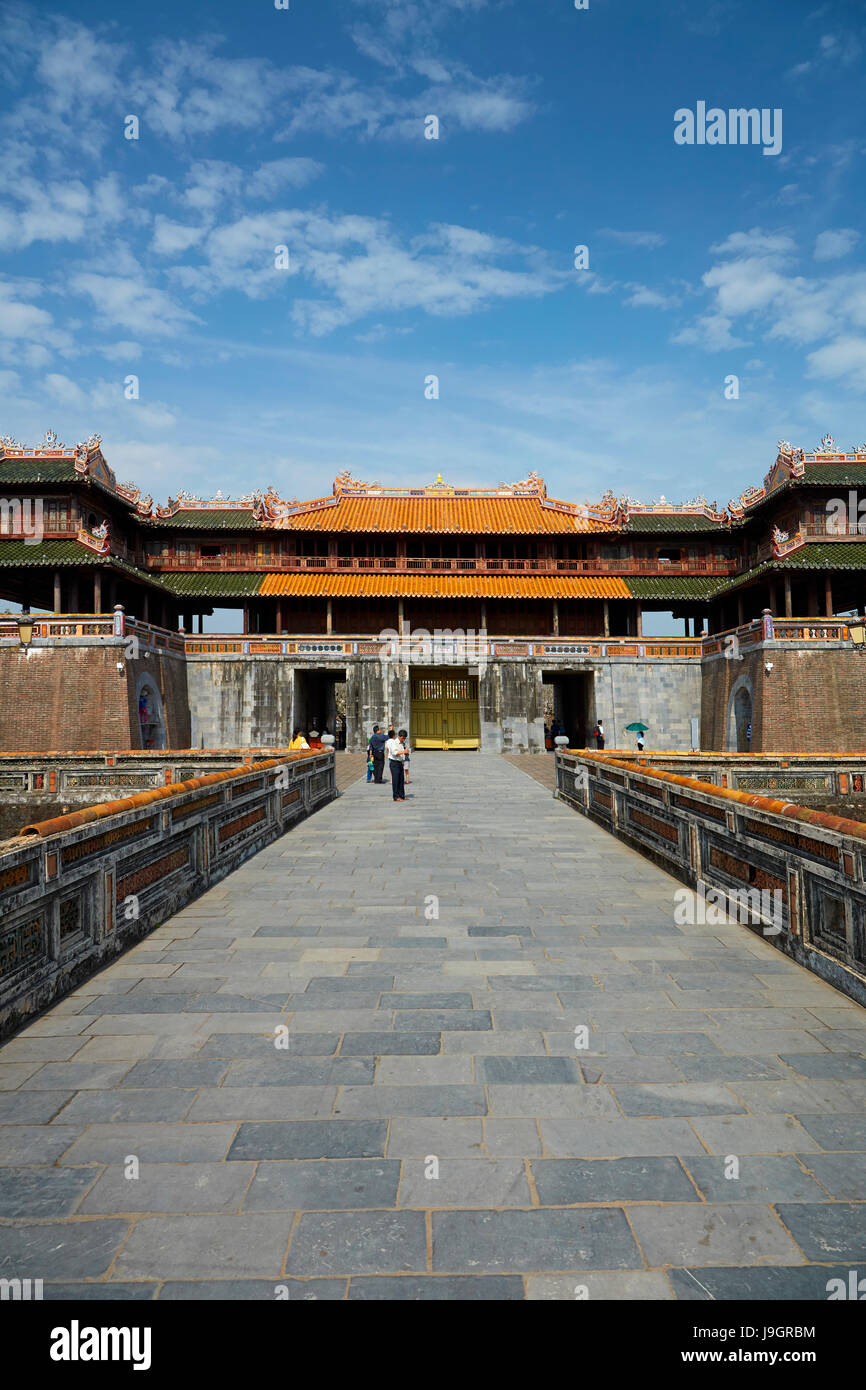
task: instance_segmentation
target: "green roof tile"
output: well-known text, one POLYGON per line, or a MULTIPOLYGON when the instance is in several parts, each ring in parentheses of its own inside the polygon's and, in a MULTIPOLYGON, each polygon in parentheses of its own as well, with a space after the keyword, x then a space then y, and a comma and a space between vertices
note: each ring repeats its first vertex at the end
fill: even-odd
POLYGON ((244 597, 258 595, 265 576, 261 574, 239 573, 162 573, 163 584, 177 597, 244 597))
POLYGON ((716 522, 707 517, 698 515, 677 515, 635 514, 630 516, 625 534, 642 533, 718 532, 727 529, 725 522, 716 522))
POLYGON ((171 518, 150 518, 146 524, 158 529, 213 530, 258 530, 262 529, 254 519, 252 511, 245 509, 201 509, 180 510, 171 518))
POLYGON ((719 581, 716 577, 704 576, 673 575, 671 576, 624 576, 626 586, 633 597, 644 600, 659 599, 703 599, 712 596, 719 581))

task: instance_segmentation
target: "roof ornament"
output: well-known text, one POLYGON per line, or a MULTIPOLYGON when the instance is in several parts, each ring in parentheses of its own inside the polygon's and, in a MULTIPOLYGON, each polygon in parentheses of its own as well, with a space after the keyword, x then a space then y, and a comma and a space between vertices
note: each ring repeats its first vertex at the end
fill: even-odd
POLYGON ((350 470, 347 468, 336 475, 334 487, 335 493, 339 491, 348 491, 365 490, 371 485, 367 483, 352 477, 350 470))
POLYGON ((56 431, 47 429, 38 447, 39 450, 50 450, 52 451, 64 448, 56 431))
POLYGON ((0 437, 0 446, 5 450, 23 450, 24 446, 12 436, 9 433, 0 437))
POLYGON ((851 452, 858 456, 866 456, 866 444, 862 444, 860 445, 851 445, 851 452))
POLYGON ((838 453, 837 445, 831 434, 827 433, 822 438, 819 445, 815 449, 815 454, 830 455, 834 455, 838 453))

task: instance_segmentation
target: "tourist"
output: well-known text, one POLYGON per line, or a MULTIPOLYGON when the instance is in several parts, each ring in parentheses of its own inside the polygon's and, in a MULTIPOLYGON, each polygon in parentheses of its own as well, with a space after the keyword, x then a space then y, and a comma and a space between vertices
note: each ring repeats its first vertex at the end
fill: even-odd
POLYGON ((410 761, 410 749, 407 741, 408 737, 407 731, 401 730, 398 736, 404 748, 404 757, 403 761, 404 771, 404 782, 407 787, 410 781, 409 771, 410 761))
POLYGON ((644 733, 640 730, 637 735, 636 746, 638 752, 643 752, 645 745, 644 733))
POLYGON ((292 740, 289 746, 293 751, 309 749, 309 745, 303 735, 300 729, 295 729, 292 740))
POLYGON ((402 741, 407 735, 407 730, 401 730, 399 735, 387 740, 385 747, 388 756, 392 785, 393 798, 394 802, 405 801, 404 778, 404 769, 405 749, 402 741))
POLYGON ((383 775, 385 756, 385 746, 387 741, 385 735, 381 733, 380 726, 375 724, 368 743, 368 756, 372 756, 373 762, 373 782, 383 784, 383 775))
POLYGON ((593 736, 595 737, 597 744, 597 749, 600 751, 604 749, 605 745, 605 736, 602 719, 599 718, 593 736))

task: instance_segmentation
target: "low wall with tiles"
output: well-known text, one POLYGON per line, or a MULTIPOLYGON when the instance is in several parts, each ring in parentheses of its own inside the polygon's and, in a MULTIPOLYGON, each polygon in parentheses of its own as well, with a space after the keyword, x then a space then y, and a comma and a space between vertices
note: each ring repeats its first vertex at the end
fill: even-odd
POLYGON ((782 801, 712 785, 707 782, 648 767, 604 754, 566 752, 556 754, 557 796, 691 886, 724 894, 732 915, 737 915, 737 894, 772 893, 780 908, 777 920, 750 922, 751 929, 856 1001, 866 1006, 866 825, 782 801))
POLYGON ((26 1020, 75 987, 287 830, 337 795, 333 753, 292 753, 191 779, 24 827, 19 837, 6 843, 0 856, 0 1037, 12 1032, 26 1020))
POLYGON ((693 777, 719 787, 794 800, 799 804, 849 802, 854 807, 866 809, 866 752, 843 754, 822 753, 806 754, 797 753, 753 754, 638 752, 612 749, 604 751, 613 759, 693 777))

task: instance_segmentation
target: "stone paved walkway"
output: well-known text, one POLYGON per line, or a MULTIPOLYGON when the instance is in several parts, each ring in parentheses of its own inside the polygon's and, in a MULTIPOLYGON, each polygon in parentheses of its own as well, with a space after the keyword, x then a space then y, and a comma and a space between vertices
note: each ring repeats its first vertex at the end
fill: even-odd
POLYGON ((825 1298, 828 1278, 866 1269, 866 1013, 740 926, 675 927, 672 879, 579 816, 502 758, 430 754, 415 756, 410 800, 395 806, 388 788, 355 781, 340 799, 291 832, 10 1041, 0 1053, 0 1276, 43 1278, 46 1296, 274 1299, 280 1286, 290 1299, 573 1299, 580 1285, 594 1298, 825 1298), (586 1027, 590 1046, 575 1050, 575 1030, 586 1027), (284 1026, 289 1048, 274 1045, 284 1026))

